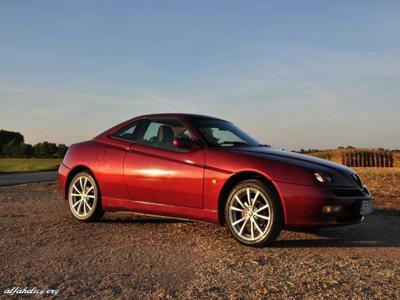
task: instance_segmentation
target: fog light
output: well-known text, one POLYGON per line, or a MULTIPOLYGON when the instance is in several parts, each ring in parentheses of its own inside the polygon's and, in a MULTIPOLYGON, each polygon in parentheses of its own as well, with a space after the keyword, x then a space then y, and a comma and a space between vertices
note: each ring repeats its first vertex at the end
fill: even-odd
POLYGON ((342 206, 323 206, 322 211, 324 213, 330 214, 333 213, 337 213, 342 211, 342 206))

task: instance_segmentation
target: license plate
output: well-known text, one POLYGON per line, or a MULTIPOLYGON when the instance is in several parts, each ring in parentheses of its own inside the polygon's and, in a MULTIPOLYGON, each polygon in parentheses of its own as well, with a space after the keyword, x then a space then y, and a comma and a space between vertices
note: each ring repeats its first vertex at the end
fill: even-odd
POLYGON ((367 215, 372 213, 373 209, 373 201, 371 200, 365 200, 361 202, 360 210, 360 214, 363 215, 367 215))

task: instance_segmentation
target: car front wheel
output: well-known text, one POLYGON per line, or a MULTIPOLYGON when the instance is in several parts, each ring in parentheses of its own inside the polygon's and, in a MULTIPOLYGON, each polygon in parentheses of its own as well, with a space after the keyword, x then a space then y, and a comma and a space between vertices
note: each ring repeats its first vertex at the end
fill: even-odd
POLYGON ((104 212, 101 206, 99 191, 95 180, 91 174, 87 172, 80 172, 74 176, 70 183, 68 193, 68 197, 70 209, 74 217, 81 221, 94 221, 100 219, 104 212))
POLYGON ((258 180, 246 180, 235 186, 228 197, 225 208, 225 221, 234 237, 243 244, 255 246, 264 246, 274 241, 281 231, 283 222, 283 215, 279 200, 273 190, 258 180))

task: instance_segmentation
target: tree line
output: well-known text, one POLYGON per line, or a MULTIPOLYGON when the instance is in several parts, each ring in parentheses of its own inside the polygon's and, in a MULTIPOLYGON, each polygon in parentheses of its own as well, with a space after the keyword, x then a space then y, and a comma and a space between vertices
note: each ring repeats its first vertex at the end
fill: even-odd
POLYGON ((46 141, 32 145, 24 142, 24 137, 21 133, 17 132, 10 131, 4 130, 0 130, 0 157, 17 158, 32 158, 30 157, 39 158, 63 158, 68 148, 65 144, 61 144, 51 143, 46 141))
MULTIPOLYGON (((298 151, 293 151, 303 154, 308 154, 313 153, 333 151, 338 151, 336 150, 342 151, 347 150, 345 151, 352 150, 359 150, 364 148, 358 148, 351 146, 349 146, 345 147, 341 146, 334 149, 323 150, 319 149, 311 149, 313 148, 308 149, 304 149, 302 148, 298 151)), ((399 153, 400 151, 400 149, 396 149, 392 150, 382 148, 378 148, 374 150, 384 151, 388 151, 394 153, 399 153)))

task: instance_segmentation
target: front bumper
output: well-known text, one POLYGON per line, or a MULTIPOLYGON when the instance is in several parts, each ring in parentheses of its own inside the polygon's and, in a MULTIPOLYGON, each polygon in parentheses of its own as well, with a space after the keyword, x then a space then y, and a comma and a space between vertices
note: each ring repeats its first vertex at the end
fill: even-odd
POLYGON ((325 227, 348 225, 362 222, 364 217, 361 211, 361 205, 363 201, 373 201, 373 198, 366 188, 362 189, 357 187, 335 187, 313 186, 307 186, 283 183, 279 183, 279 191, 281 195, 285 214, 285 225, 289 228, 295 228, 302 227, 306 228, 325 227), (328 212, 324 207, 339 207, 340 209, 328 212))

